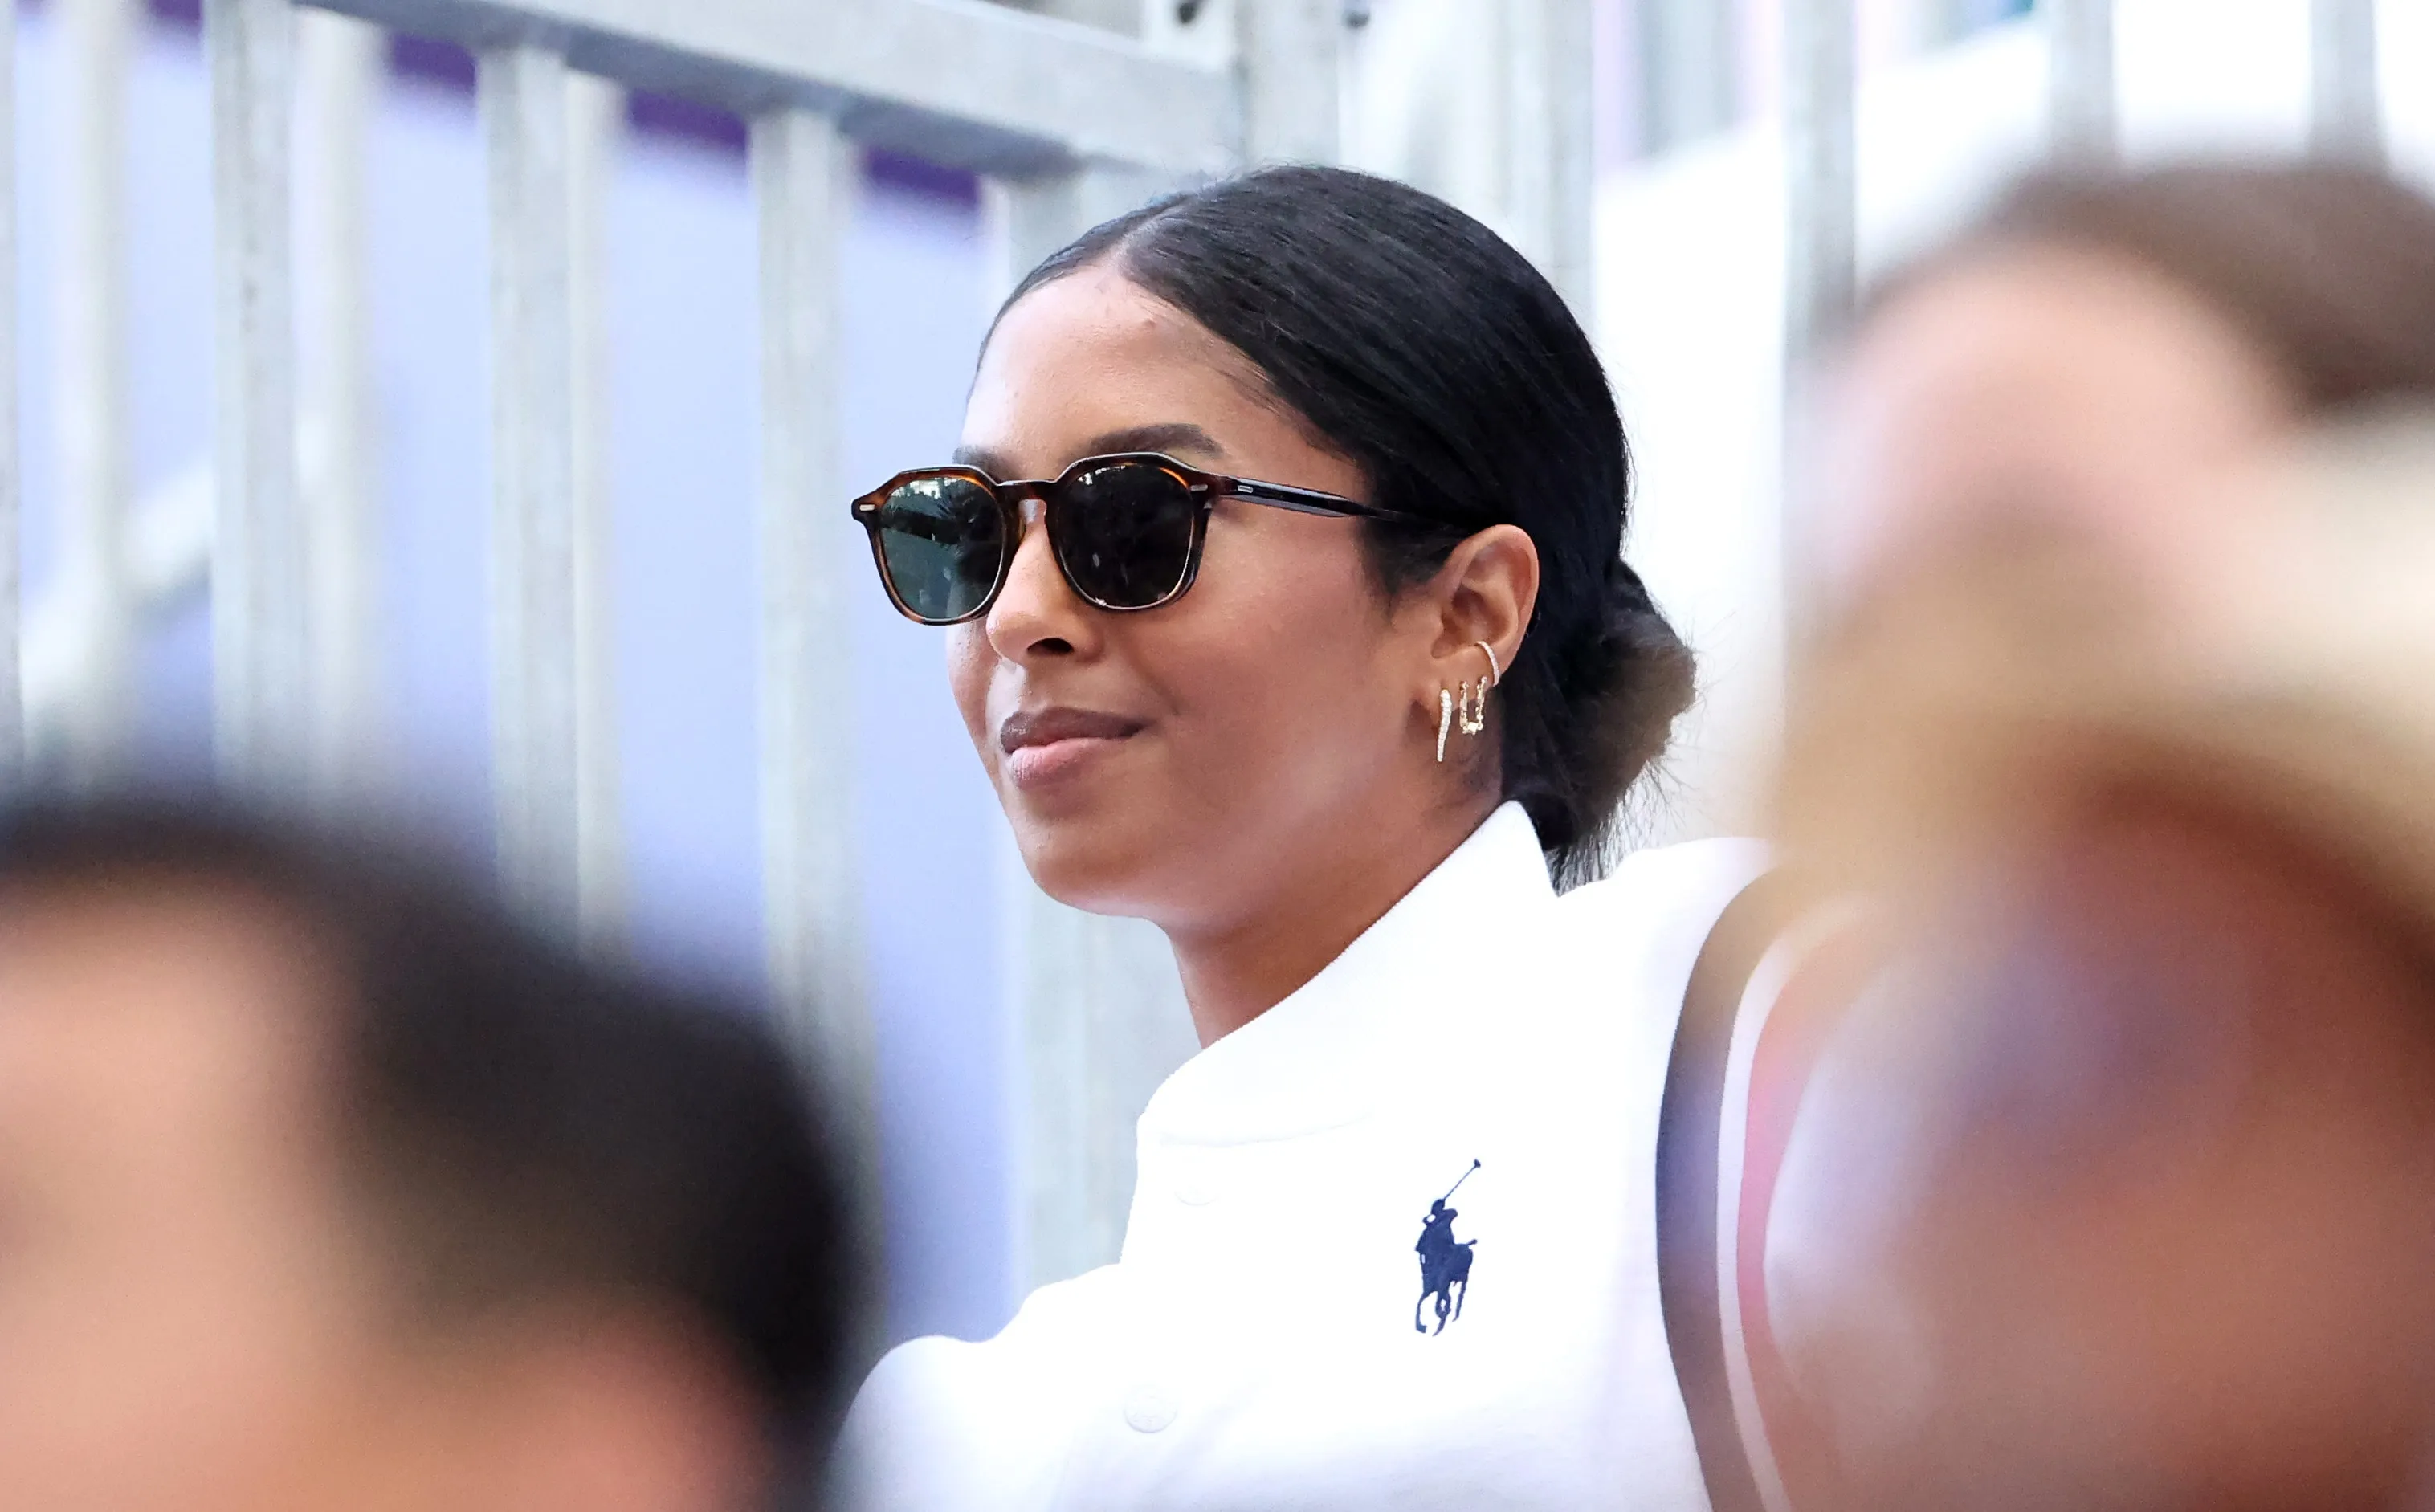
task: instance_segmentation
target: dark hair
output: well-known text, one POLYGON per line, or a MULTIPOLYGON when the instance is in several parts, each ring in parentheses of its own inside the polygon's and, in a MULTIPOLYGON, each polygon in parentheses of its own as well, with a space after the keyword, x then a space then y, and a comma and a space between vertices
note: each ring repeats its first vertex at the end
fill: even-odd
POLYGON ((2240 331, 2281 373, 2305 410, 2318 412, 2391 396, 2435 393, 2435 202, 2388 177, 2360 167, 2317 164, 2185 164, 2120 174, 2061 173, 2033 176, 2016 186, 1961 237, 1890 283, 1881 299, 1990 250, 2043 246, 2079 249, 2133 262, 2181 285, 2240 331))
POLYGON ((767 1021, 715 994, 595 963, 509 918, 470 876, 430 855, 379 837, 294 828, 232 806, 126 796, 33 801, 0 816, 0 890, 166 888, 261 899, 298 926, 317 967, 340 986, 329 1008, 338 1147, 420 1314, 443 1320, 573 1294, 604 1294, 676 1305, 728 1349, 744 1383, 757 1391, 790 1470, 802 1469, 842 1407, 848 1349, 860 1293, 848 1190, 835 1148, 767 1021))
POLYGON ((1395 181, 1333 167, 1287 166, 1261 170, 1164 199, 1098 226, 1031 270, 1008 300, 1107 259, 1131 282, 1183 313, 1250 359, 1281 404, 1364 473, 1371 503, 1438 524, 1364 523, 1372 569, 1390 596, 1428 577, 1464 538, 1495 524, 1516 524, 1531 537, 1542 561, 1543 584, 1528 634, 1501 685, 1501 794, 1525 805, 1563 883, 1595 874, 1624 794, 1662 750, 1693 693, 1693 658, 1621 556, 1632 484, 1627 438, 1599 359, 1563 299, 1527 260, 1482 224, 1442 201, 1395 181))

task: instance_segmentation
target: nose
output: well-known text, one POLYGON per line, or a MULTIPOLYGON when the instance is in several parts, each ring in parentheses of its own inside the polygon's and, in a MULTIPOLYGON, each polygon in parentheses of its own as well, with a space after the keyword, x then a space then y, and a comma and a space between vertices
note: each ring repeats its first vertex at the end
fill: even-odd
POLYGON ((1091 654, 1097 646, 1097 614, 1075 595, 1056 564, 1045 526, 1045 506, 1034 495, 1020 502, 1020 540, 1007 580, 985 620, 988 640, 1000 659, 1018 663, 1091 654))

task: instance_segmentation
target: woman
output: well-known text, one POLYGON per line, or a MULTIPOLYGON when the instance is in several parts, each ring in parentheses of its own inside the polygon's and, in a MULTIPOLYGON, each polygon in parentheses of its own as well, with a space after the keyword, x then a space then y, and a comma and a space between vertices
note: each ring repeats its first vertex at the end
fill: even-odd
POLYGON ((988 1344, 922 1339, 893 1353, 864 1389, 848 1439, 862 1503, 889 1507, 1676 1507, 1699 1484, 1654 1296, 1650 1183, 1656 1107, 1686 972, 1715 914, 1756 869, 1752 848, 1720 841, 1634 854, 1607 881, 1556 895, 1599 871, 1615 812, 1692 696, 1691 659, 1620 555, 1629 481, 1626 439, 1598 360, 1556 292, 1478 222, 1415 190, 1348 171, 1269 169, 1159 203, 1098 228, 1031 272, 1003 308, 978 363, 958 466, 906 473, 855 504, 899 609, 950 628, 953 690, 1033 877, 1064 902, 1154 920, 1170 937, 1203 1051, 1159 1090, 1140 1123, 1139 1181, 1119 1263, 1042 1291, 988 1344))
MULTIPOLYGON (((1752 1350, 1764 1429, 1743 1436, 1802 1506, 2422 1507, 2434 1459, 2435 1068, 2424 895, 2404 899, 2390 854, 2408 825, 2357 822, 2377 787, 2426 759, 2334 675, 2422 645, 2414 621, 2379 619, 2368 571, 2288 606, 2361 531, 2367 507, 2269 520, 2288 451, 2309 428, 2435 400, 2435 203, 2384 178, 2325 166, 2216 166, 2034 180, 1878 294, 1830 377, 1828 426, 1848 552, 1842 688, 1874 640, 1875 688, 1930 663, 1979 720, 2013 713, 2025 739, 1908 739, 1954 769, 1870 794, 1852 762, 1799 761, 1787 806, 1895 850, 1938 829, 1920 793, 1996 795, 2008 850, 1926 930, 1938 951, 1853 1024, 1910 1009, 1884 1035, 1842 1037, 1803 1098, 1790 1135, 1745 1167, 1782 1165, 1771 1211, 1744 1217, 1766 1240, 1762 1276, 1744 1274, 1782 1355, 1752 1350), (1995 525, 2012 547, 2059 529, 2087 554, 2047 586, 2008 556, 1930 634, 1897 615, 1944 547, 1995 525), (2214 631, 2187 607, 2224 604, 2233 580, 2250 611, 2280 610, 2271 652, 2228 656, 2230 690, 2202 680, 2214 631), (1996 635, 1990 601, 2054 594, 1996 635), (2300 549, 2245 550, 2271 524, 2300 549)), ((2377 549, 2424 554, 2425 530, 2386 518, 2377 549)), ((1840 727, 1881 741, 1895 724, 1883 698, 1840 727)), ((2390 679, 2420 707, 2424 680, 2390 679)))

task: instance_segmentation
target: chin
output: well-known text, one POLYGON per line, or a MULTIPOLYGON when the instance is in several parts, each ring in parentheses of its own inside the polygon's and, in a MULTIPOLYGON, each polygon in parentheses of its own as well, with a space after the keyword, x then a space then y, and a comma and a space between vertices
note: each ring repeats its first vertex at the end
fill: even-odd
POLYGON ((1130 864, 1130 848, 1112 843, 1110 837, 1073 833, 1073 826, 1043 826, 1048 833, 1018 840, 1025 865, 1036 885, 1052 899, 1072 907, 1095 913, 1128 914, 1136 911, 1127 905, 1138 895, 1138 867, 1130 864))
POLYGON ((1175 850, 1159 845, 1138 826, 1096 816, 1062 816, 1052 818, 1010 813, 1019 852, 1035 884, 1056 902, 1091 913, 1150 918, 1157 887, 1153 876, 1160 861, 1172 859, 1175 850))

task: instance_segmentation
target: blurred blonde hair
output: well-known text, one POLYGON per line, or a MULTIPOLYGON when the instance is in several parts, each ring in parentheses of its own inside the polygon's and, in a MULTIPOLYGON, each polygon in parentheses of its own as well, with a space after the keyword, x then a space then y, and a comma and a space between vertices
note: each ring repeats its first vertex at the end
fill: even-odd
POLYGON ((2290 387, 2304 412, 2314 415, 2407 395, 2435 400, 2435 201, 2384 174, 2334 164, 2188 163, 2121 173, 2051 172, 2025 178, 1959 236, 1881 281, 1864 304, 1861 319, 1952 267, 2023 248, 2064 248, 2132 262, 2195 295, 2252 342, 2290 387))

